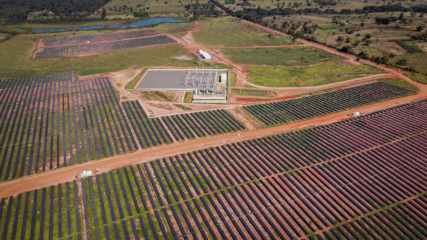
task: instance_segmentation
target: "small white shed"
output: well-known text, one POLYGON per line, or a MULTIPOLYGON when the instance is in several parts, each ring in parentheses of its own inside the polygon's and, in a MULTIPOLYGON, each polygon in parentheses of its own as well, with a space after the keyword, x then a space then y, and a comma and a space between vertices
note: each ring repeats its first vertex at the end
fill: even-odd
POLYGON ((207 52, 203 50, 199 50, 198 52, 200 55, 202 57, 207 60, 211 60, 212 59, 211 55, 207 52))
POLYGON ((80 176, 81 178, 91 176, 93 175, 93 171, 91 170, 87 170, 89 171, 82 171, 80 174, 80 176))

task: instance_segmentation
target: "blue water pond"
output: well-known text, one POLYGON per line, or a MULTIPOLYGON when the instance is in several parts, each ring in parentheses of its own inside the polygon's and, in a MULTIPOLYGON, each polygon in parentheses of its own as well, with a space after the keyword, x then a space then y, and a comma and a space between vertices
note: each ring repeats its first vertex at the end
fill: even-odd
POLYGON ((59 32, 75 30, 94 30, 99 29, 120 28, 136 28, 144 26, 153 25, 155 25, 161 23, 177 23, 184 22, 183 20, 179 20, 170 18, 148 18, 150 19, 145 19, 139 20, 131 24, 125 25, 103 26, 91 26, 81 27, 65 28, 43 29, 34 29, 33 32, 41 33, 48 32, 59 32))

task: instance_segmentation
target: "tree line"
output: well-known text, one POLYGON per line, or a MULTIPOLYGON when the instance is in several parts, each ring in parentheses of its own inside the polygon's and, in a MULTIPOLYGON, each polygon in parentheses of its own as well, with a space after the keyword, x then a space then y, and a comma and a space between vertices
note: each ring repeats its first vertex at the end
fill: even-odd
POLYGON ((90 15, 110 1, 111 0, 0 0, 0 21, 10 23, 27 21, 31 15, 37 12, 41 12, 41 15, 52 21, 52 19, 69 20, 79 20, 90 15))

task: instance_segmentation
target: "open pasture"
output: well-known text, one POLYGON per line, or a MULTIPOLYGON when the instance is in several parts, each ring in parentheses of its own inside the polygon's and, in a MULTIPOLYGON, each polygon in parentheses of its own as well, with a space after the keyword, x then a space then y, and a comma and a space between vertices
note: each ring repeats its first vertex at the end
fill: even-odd
POLYGON ((305 66, 326 61, 335 61, 337 62, 346 60, 345 58, 311 46, 304 47, 275 48, 237 48, 239 49, 227 48, 221 50, 226 55, 230 57, 233 62, 244 64, 271 65, 296 66, 305 66))
POLYGON ((58 238, 72 236, 90 239, 132 238, 159 239, 227 239, 254 238, 293 239, 298 238, 325 239, 359 238, 366 239, 425 238, 426 184, 423 180, 426 150, 426 119, 427 101, 421 101, 328 125, 206 149, 164 158, 138 165, 126 167, 58 186, 38 190, 1 200, 0 207, 1 234, 5 239, 30 238, 58 238), (36 222, 32 222, 35 214, 40 214, 36 222))
POLYGON ((381 82, 372 83, 363 85, 311 96, 271 103, 267 103, 244 106, 243 108, 267 125, 272 125, 279 124, 310 118, 359 106, 409 94, 414 92, 413 91, 385 83, 381 82))
POLYGON ((279 48, 244 48, 234 49, 228 48, 222 49, 225 55, 229 56, 233 62, 243 65, 247 69, 248 80, 256 85, 270 87, 294 87, 317 86, 351 79, 383 72, 380 69, 357 62, 346 62, 345 58, 311 46, 302 47, 279 48))
POLYGON ((245 23, 240 22, 240 19, 229 17, 224 17, 220 18, 210 19, 204 22, 200 30, 194 33, 195 39, 198 42, 216 47, 227 46, 241 46, 264 45, 281 45, 294 44, 296 43, 286 36, 275 34, 270 34, 256 28, 245 23))
POLYGON ((317 86, 339 82, 367 76, 384 72, 382 70, 374 67, 362 64, 351 65, 334 61, 326 61, 307 66, 292 66, 270 65, 265 66, 261 65, 247 65, 248 79, 249 81, 259 86, 272 87, 302 87, 317 86))

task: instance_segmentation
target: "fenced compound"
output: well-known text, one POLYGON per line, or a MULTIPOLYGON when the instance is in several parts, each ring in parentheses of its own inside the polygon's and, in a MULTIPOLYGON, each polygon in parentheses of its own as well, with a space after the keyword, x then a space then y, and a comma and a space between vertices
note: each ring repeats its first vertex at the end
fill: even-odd
POLYGON ((399 87, 382 82, 377 82, 359 86, 311 96, 271 103, 267 103, 244 106, 243 108, 252 114, 267 125, 272 125, 310 118, 355 107, 388 99, 395 97, 406 95, 412 93, 412 91, 399 87))
MULTIPOLYGON (((133 238, 158 239, 242 239, 291 239, 303 237, 313 239, 396 239, 425 239, 426 197, 425 167, 427 150, 427 101, 421 101, 328 125, 181 154, 134 166, 130 166, 81 180, 82 198, 78 205, 84 212, 62 214, 61 223, 52 227, 49 219, 58 214, 56 207, 50 210, 52 199, 48 188, 27 193, 30 197, 28 203, 23 204, 24 194, 0 201, 0 220, 3 238, 12 239, 21 238, 22 234, 14 231, 16 221, 18 230, 23 225, 24 238, 64 237, 84 235, 89 239, 133 238), (39 210, 40 215, 34 225, 21 224, 21 220, 29 222, 39 210), (74 224, 66 234, 66 226, 74 224), (87 231, 83 233, 83 225, 87 231)), ((57 199, 62 199, 60 207, 73 200, 68 190, 57 199)))
POLYGON ((112 51, 120 49, 133 48, 146 46, 159 44, 172 43, 177 41, 167 36, 163 35, 159 35, 157 36, 128 39, 120 40, 116 40, 105 42, 97 42, 82 44, 60 46, 46 47, 41 50, 41 51, 36 53, 35 58, 41 58, 59 56, 64 56, 96 53, 112 51))

